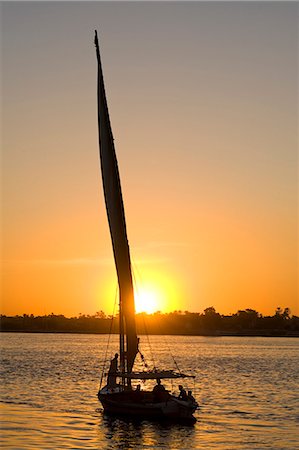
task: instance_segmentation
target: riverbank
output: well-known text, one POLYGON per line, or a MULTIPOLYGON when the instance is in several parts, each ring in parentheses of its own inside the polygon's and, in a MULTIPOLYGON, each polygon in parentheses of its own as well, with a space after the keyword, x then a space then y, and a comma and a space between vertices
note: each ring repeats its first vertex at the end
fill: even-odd
MULTIPOLYGON (((231 315, 221 315, 211 306, 201 313, 175 311, 170 313, 163 313, 159 312, 152 314, 140 313, 135 315, 136 330, 138 335, 162 335, 195 336, 251 336, 272 337, 299 336, 299 317, 292 315, 288 308, 282 309, 278 308, 273 316, 263 316, 255 310, 249 309, 243 310, 231 315)), ((79 314, 79 317, 66 317, 62 315, 51 314, 42 316, 37 316, 26 314, 15 316, 0 315, 0 331, 6 332, 53 333, 103 334, 119 334, 119 317, 108 316, 101 311, 92 316, 79 314)))
MULTIPOLYGON (((226 332, 202 333, 198 334, 184 333, 150 333, 150 335, 184 336, 221 337, 292 337, 299 337, 299 331, 287 331, 283 333, 279 330, 274 330, 271 332, 268 330, 262 330, 256 331, 246 330, 248 331, 236 332, 226 332)), ((102 332, 87 331, 63 330, 11 330, 0 330, 0 333, 24 333, 47 334, 71 334, 102 335, 108 333, 102 332)), ((138 335, 145 335, 145 333, 138 333, 138 335)), ((118 333, 111 333, 116 335, 118 333)))

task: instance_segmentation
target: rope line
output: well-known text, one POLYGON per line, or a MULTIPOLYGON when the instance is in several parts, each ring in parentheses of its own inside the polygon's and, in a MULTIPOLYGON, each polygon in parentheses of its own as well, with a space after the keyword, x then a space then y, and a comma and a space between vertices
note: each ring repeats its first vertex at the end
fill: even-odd
POLYGON ((118 286, 117 284, 116 288, 114 304, 112 316, 110 326, 108 338, 106 346, 105 354, 104 359, 101 376, 100 383, 100 390, 102 386, 102 384, 103 378, 107 360, 107 355, 110 344, 110 340, 112 332, 112 329, 115 312, 116 305, 117 299, 118 290, 118 286))
POLYGON ((170 348, 166 339, 165 335, 163 335, 163 339, 166 346, 173 360, 174 364, 180 375, 181 375, 181 371, 178 365, 170 348))
MULTIPOLYGON (((150 341, 146 323, 145 317, 144 313, 142 316, 145 332, 147 339, 148 347, 149 345, 150 354, 153 365, 154 370, 156 370, 156 366, 154 357, 151 344, 150 341)), ((136 278, 136 272, 140 282, 142 282, 142 277, 140 272, 138 269, 137 265, 132 261, 132 272, 135 291, 138 292, 138 288, 136 278)))

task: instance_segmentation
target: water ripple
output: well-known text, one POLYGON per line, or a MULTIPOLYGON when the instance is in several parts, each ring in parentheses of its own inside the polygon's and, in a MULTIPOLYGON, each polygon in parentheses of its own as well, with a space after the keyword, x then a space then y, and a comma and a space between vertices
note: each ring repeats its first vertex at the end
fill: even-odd
MULTIPOLYGON (((299 420, 298 392, 298 340, 278 338, 243 338, 169 337, 166 345, 164 337, 155 336, 151 338, 151 346, 156 349, 156 364, 161 366, 164 361, 172 368, 172 359, 168 349, 171 345, 179 366, 198 376, 189 386, 201 404, 196 414, 197 423, 191 427, 165 423, 152 423, 144 420, 134 421, 105 417, 96 396, 106 343, 106 336, 80 335, 58 335, 6 334, 2 336, 0 405, 2 412, 2 425, 1 444, 3 449, 54 449, 99 449, 212 449, 243 450, 250 449, 293 450, 299 446, 296 428, 299 420)), ((117 350, 118 340, 116 336, 112 340, 111 355, 117 350)), ((177 387, 170 382, 165 386, 174 392, 177 387)), ((146 342, 142 349, 144 354, 149 348, 146 342)))

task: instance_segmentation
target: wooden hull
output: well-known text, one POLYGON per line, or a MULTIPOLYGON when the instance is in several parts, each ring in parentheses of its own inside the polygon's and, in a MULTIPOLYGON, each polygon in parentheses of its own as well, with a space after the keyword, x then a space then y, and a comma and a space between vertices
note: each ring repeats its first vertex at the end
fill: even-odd
POLYGON ((164 419, 188 421, 195 422, 196 420, 193 415, 193 414, 197 408, 197 402, 182 401, 171 395, 166 399, 161 401, 155 401, 151 392, 143 391, 136 393, 135 391, 129 392, 107 392, 105 388, 98 392, 98 397, 106 413, 114 415, 132 417, 137 417, 140 419, 164 419))

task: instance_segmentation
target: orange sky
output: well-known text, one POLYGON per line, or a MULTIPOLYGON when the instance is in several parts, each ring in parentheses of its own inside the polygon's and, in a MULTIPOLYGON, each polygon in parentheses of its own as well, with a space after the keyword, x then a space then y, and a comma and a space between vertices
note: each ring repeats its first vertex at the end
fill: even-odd
POLYGON ((177 309, 199 312, 212 305, 221 313, 233 313, 239 309, 253 308, 265 314, 273 314, 277 306, 288 307, 298 315, 298 207, 297 98, 298 27, 295 3, 152 3, 2 3, 2 107, 3 111, 2 168, 2 314, 92 314, 101 309, 112 313, 116 289, 116 279, 101 183, 98 152, 96 104, 96 62, 92 31, 98 28, 109 108, 119 163, 126 213, 128 233, 139 299, 150 304, 138 305, 138 309, 167 311, 177 309))

